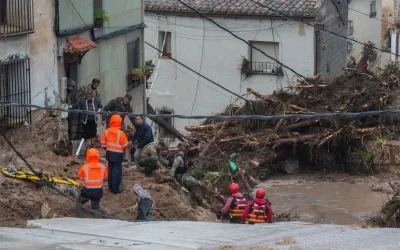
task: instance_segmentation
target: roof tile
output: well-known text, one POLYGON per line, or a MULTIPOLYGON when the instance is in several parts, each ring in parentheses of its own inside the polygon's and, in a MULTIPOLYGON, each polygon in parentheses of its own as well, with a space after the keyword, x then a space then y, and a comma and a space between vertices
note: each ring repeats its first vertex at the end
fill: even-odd
MULTIPOLYGON (((256 3, 248 0, 184 0, 185 3, 205 14, 235 14, 266 15, 278 15, 283 14, 291 16, 306 16, 315 17, 318 10, 317 2, 322 0, 256 0, 264 5, 268 6, 268 8, 264 8, 256 3), (280 11, 276 14, 273 10, 280 11)), ((159 11, 182 12, 193 12, 175 0, 145 0, 145 7, 146 11, 159 11)))
POLYGON ((89 51, 89 50, 97 47, 96 43, 95 43, 92 41, 83 37, 74 37, 76 38, 69 39, 68 38, 67 43, 64 49, 64 52, 67 53, 85 53, 89 51))

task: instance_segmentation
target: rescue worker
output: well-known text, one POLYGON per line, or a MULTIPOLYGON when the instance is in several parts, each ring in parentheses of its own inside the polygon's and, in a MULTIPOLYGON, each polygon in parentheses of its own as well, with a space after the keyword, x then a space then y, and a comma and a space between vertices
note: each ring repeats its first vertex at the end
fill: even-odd
POLYGON ((159 144, 158 146, 153 142, 152 142, 148 144, 142 149, 140 154, 137 160, 138 169, 144 172, 148 178, 155 170, 157 172, 165 169, 165 167, 163 167, 168 165, 168 163, 161 155, 161 149, 163 148, 163 144, 159 144))
POLYGON ((91 202, 91 208, 96 211, 100 211, 100 201, 103 196, 103 181, 108 178, 108 169, 104 165, 100 163, 100 152, 96 149, 92 148, 88 150, 86 157, 87 163, 82 166, 79 170, 78 174, 78 178, 80 179, 83 186, 81 190, 76 209, 77 217, 82 217, 82 205, 86 203, 90 200, 91 202))
MULTIPOLYGON (((119 97, 110 101, 103 109, 103 111, 118 112, 124 112, 133 113, 133 110, 130 104, 132 100, 132 96, 128 94, 127 94, 123 97, 119 97)), ((109 115, 103 114, 102 119, 103 127, 105 124, 107 129, 111 125, 109 124, 111 116, 109 115)), ((132 123, 133 125, 134 123, 134 119, 130 117, 129 117, 132 123)), ((121 116, 123 123, 124 121, 125 116, 121 116)))
MULTIPOLYGON (((79 114, 77 113, 72 113, 72 112, 68 114, 67 122, 68 120, 68 132, 69 140, 72 141, 79 140, 81 139, 78 132, 79 122, 79 114)), ((66 103, 70 106, 74 105, 77 101, 77 97, 78 89, 77 89, 75 81, 69 79, 67 84, 66 103)))
POLYGON ((247 204, 245 209, 243 212, 241 219, 241 223, 244 224, 249 224, 264 223, 268 222, 269 223, 273 223, 273 215, 272 210, 270 206, 264 198, 265 198, 266 194, 265 190, 260 188, 261 189, 257 189, 256 194, 256 198, 252 201, 251 201, 247 204))
POLYGON ((201 183, 197 180, 188 174, 187 173, 189 166, 193 164, 187 159, 185 159, 185 154, 187 150, 187 146, 182 143, 178 145, 179 151, 171 155, 172 160, 166 159, 169 160, 169 166, 172 167, 170 171, 164 170, 166 171, 161 171, 158 181, 169 181, 173 180, 177 182, 188 190, 193 196, 199 205, 209 208, 207 201, 203 198, 202 194, 202 190, 201 183))
POLYGON ((110 120, 110 128, 106 129, 103 134, 100 142, 102 147, 106 149, 106 159, 108 162, 109 176, 108 183, 110 191, 115 194, 123 192, 123 189, 121 185, 122 179, 122 166, 124 150, 128 147, 128 142, 126 134, 120 129, 122 121, 122 118, 118 115, 113 115, 110 120))
POLYGON ((142 149, 148 144, 152 142, 154 142, 154 138, 151 126, 144 122, 143 117, 138 115, 135 119, 135 128, 136 130, 133 136, 130 137, 129 141, 129 145, 136 144, 137 146, 136 150, 134 154, 134 160, 137 161, 142 149))
POLYGON ((226 215, 229 214, 230 219, 230 223, 240 224, 242 215, 247 203, 245 197, 239 191, 239 185, 235 183, 231 183, 229 187, 229 191, 231 192, 231 197, 228 198, 226 202, 224 207, 221 210, 222 215, 226 215))

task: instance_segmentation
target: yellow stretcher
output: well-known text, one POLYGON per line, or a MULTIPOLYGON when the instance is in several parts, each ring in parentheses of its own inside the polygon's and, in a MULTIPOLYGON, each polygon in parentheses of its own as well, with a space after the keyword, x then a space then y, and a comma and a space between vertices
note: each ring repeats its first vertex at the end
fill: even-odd
POLYGON ((33 181, 39 181, 43 179, 50 183, 63 184, 76 186, 80 186, 78 182, 72 179, 63 177, 52 177, 47 175, 43 175, 41 179, 32 172, 25 171, 19 170, 21 171, 16 171, 10 168, 3 168, 1 171, 4 175, 12 178, 28 180, 33 181))

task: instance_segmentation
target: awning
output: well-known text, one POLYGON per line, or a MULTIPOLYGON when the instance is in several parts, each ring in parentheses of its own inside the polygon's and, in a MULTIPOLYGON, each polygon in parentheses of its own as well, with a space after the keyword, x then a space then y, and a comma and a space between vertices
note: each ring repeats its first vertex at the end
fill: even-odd
POLYGON ((65 49, 64 47, 64 52, 67 53, 73 54, 76 53, 80 54, 88 52, 88 51, 97 47, 96 43, 86 38, 82 37, 75 37, 77 38, 67 39, 67 43, 65 49))

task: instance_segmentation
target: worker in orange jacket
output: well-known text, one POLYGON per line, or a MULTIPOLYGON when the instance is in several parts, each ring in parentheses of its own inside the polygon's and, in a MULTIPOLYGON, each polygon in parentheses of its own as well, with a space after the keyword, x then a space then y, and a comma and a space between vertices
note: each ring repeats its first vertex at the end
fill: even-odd
POLYGON ((123 189, 121 185, 122 179, 122 164, 123 160, 124 152, 128 145, 128 139, 125 133, 121 129, 122 120, 121 116, 117 115, 113 115, 110 120, 110 128, 106 129, 103 134, 100 141, 102 147, 106 149, 106 159, 108 162, 109 176, 108 183, 110 191, 116 194, 123 192, 123 189))
POLYGON ((78 178, 80 179, 83 186, 80 195, 78 199, 77 208, 77 217, 82 217, 82 205, 86 203, 90 200, 91 202, 91 209, 99 211, 100 209, 100 201, 103 196, 103 181, 108 178, 108 169, 104 165, 100 163, 100 152, 96 149, 92 148, 87 151, 86 160, 87 158, 87 163, 82 166, 79 170, 78 174, 78 178))

